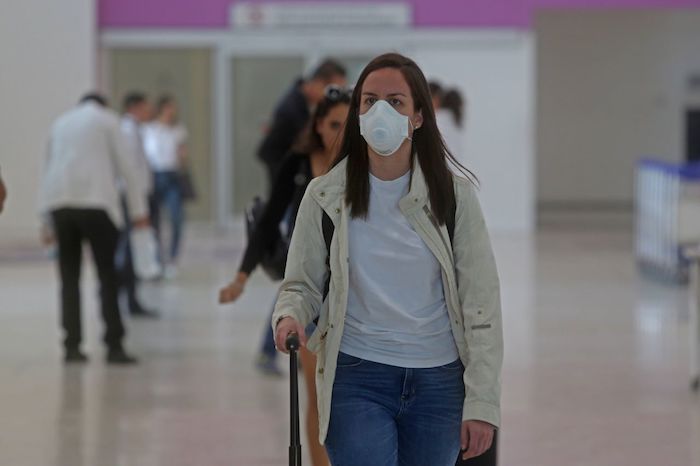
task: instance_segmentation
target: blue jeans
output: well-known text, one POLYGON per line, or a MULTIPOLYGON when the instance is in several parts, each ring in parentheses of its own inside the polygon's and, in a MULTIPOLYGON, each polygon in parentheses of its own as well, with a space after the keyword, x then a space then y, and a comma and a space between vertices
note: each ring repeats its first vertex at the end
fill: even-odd
POLYGON ((172 226, 171 244, 168 252, 170 261, 175 262, 179 254, 182 232, 184 221, 184 212, 181 188, 177 172, 173 171, 165 171, 154 173, 154 198, 152 218, 159 243, 161 242, 160 208, 166 207, 172 226))
POLYGON ((459 359, 444 366, 422 369, 408 369, 376 363, 340 353, 333 389, 329 429, 325 444, 332 466, 454 466, 460 447, 460 429, 465 392, 462 377, 464 369, 459 359))
POLYGON ((274 360, 277 356, 277 350, 275 344, 274 334, 271 326, 272 316, 275 306, 276 298, 269 313, 269 317, 263 330, 263 337, 260 349, 260 353, 265 355, 274 360))

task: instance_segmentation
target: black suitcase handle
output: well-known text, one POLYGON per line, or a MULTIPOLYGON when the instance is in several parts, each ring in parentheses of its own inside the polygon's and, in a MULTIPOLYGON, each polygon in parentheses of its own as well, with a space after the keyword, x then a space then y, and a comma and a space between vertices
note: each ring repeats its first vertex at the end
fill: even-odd
POLYGON ((299 425, 298 379, 298 356, 297 352, 300 346, 299 338, 296 333, 290 333, 286 339, 285 346, 289 352, 290 358, 290 402, 291 406, 290 427, 289 465, 290 466, 302 466, 301 455, 301 447, 299 425))

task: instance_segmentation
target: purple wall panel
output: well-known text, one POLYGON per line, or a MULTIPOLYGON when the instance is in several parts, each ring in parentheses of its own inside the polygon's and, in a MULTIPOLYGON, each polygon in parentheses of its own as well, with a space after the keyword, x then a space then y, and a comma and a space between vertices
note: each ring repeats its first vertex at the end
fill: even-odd
MULTIPOLYGON (((414 6, 414 24, 418 27, 529 27, 535 11, 539 8, 657 8, 700 7, 700 0, 405 0, 414 6)), ((229 7, 237 0, 99 0, 99 24, 101 28, 200 28, 215 29, 228 27, 229 7)), ((270 0, 252 0, 260 4, 270 0)), ((296 0, 273 0, 279 2, 287 2, 296 0)), ((373 0, 363 0, 371 4, 373 0)))

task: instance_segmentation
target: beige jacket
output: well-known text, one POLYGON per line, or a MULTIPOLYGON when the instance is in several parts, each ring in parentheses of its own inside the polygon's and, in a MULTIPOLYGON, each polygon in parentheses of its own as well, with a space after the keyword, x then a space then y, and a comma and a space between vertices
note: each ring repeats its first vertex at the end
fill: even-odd
MULTIPOLYGON (((500 423, 500 377, 503 349, 499 280, 489 238, 475 191, 469 181, 455 177, 456 206, 454 243, 451 247, 447 226, 438 226, 431 212, 425 179, 416 160, 408 194, 399 203, 400 210, 440 263, 445 296, 455 341, 464 367, 465 399, 463 409, 463 420, 483 420, 498 427, 500 423)), ((348 234, 349 210, 344 201, 347 158, 327 174, 312 181, 308 187, 300 207, 290 247, 285 276, 272 320, 273 328, 283 316, 293 316, 303 327, 318 317, 318 329, 309 337, 307 348, 318 355, 316 381, 320 428, 319 441, 323 443, 327 434, 336 364, 343 331, 348 299, 348 234), (331 279, 328 299, 322 303, 322 295, 327 275, 326 259, 327 251, 322 230, 322 209, 329 215, 335 226, 330 252, 331 279)))

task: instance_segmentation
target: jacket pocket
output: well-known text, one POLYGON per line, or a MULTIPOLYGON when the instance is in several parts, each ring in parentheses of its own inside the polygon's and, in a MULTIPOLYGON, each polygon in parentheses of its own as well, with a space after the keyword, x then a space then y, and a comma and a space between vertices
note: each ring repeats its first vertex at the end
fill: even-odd
POLYGON ((307 342, 307 349, 314 353, 318 353, 326 339, 328 332, 329 323, 328 306, 328 299, 326 299, 322 306, 321 312, 318 318, 315 330, 307 342))
POLYGON ((472 325, 471 328, 473 330, 482 330, 489 329, 492 327, 491 324, 483 324, 479 325, 472 325))
POLYGON ((321 327, 319 325, 308 340, 307 343, 307 349, 314 353, 318 353, 320 350, 322 345, 325 341, 328 331, 327 326, 321 327))

